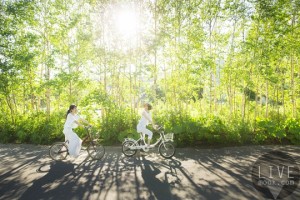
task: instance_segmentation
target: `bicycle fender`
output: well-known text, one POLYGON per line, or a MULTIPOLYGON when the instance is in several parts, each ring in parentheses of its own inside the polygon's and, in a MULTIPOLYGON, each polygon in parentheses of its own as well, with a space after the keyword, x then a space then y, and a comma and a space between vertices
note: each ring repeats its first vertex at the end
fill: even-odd
POLYGON ((125 141, 124 139, 123 143, 127 141, 131 141, 135 143, 136 143, 136 140, 135 140, 131 138, 125 138, 125 141))

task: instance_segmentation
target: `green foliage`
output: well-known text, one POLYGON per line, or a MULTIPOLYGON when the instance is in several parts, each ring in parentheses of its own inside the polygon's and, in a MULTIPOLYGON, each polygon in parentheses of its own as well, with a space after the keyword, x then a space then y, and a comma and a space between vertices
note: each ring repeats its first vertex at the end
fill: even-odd
POLYGON ((277 139, 281 140, 285 135, 285 133, 283 129, 282 128, 281 124, 279 124, 276 122, 270 119, 263 119, 257 118, 256 121, 256 125, 254 141, 256 143, 262 143, 268 140, 273 139, 277 139))
POLYGON ((157 120, 164 123, 167 132, 173 132, 175 135, 175 141, 179 146, 210 145, 218 144, 225 145, 256 144, 277 144, 286 143, 299 144, 300 140, 300 125, 299 120, 287 118, 287 120, 277 116, 272 116, 269 118, 257 118, 253 124, 249 122, 243 122, 240 117, 228 118, 221 118, 217 116, 210 115, 206 117, 193 117, 190 115, 180 115, 180 112, 172 111, 162 111, 157 115, 157 120))
POLYGON ((135 128, 137 123, 136 120, 136 116, 131 113, 130 109, 126 108, 118 107, 115 107, 108 109, 104 112, 106 112, 106 116, 103 120, 101 124, 101 134, 106 142, 110 144, 115 144, 121 142, 119 141, 123 141, 124 137, 131 136, 135 133, 136 128, 135 128))
POLYGON ((15 125, 8 125, 7 121, 2 122, 1 127, 1 135, 0 142, 7 143, 15 142, 18 143, 46 144, 50 144, 54 141, 61 141, 65 138, 62 132, 63 129, 64 115, 61 111, 53 114, 48 120, 45 113, 40 113, 29 115, 25 115, 21 116, 17 119, 15 125))
POLYGON ((300 126, 299 119, 291 118, 290 118, 285 121, 284 125, 283 125, 287 135, 287 138, 294 144, 300 145, 300 126))
MULTIPOLYGON (((299 119, 289 118, 285 120, 268 118, 257 118, 254 124, 243 122, 238 118, 228 119, 210 115, 206 117, 192 116, 187 113, 180 115, 183 113, 173 110, 169 111, 165 110, 156 110, 154 113, 155 121, 159 124, 163 125, 166 133, 173 132, 175 141, 178 147, 206 145, 230 145, 253 144, 279 144, 288 142, 292 144, 300 144, 300 126, 299 119)), ((25 115, 16 119, 16 125, 10 125, 5 121, 1 121, 0 126, 1 138, 0 143, 21 143, 44 144, 50 144, 54 142, 64 140, 63 127, 65 119, 65 112, 61 111, 52 114, 49 120, 44 113, 25 115)), ((109 145, 120 144, 127 137, 138 139, 139 135, 136 131, 136 127, 139 116, 130 112, 129 108, 115 107, 106 110, 106 116, 102 119, 92 120, 93 111, 88 114, 88 109, 83 109, 85 116, 92 121, 94 128, 93 133, 99 132, 99 136, 103 141, 104 144, 109 145)), ((79 128, 74 131, 82 138, 86 135, 85 129, 79 128)))
MULTIPOLYGON (((19 0, 17 1, 0 1, 0 142, 47 144, 65 139, 63 133, 64 116, 68 106, 72 103, 78 104, 81 113, 94 127, 106 144, 116 144, 121 142, 127 137, 138 137, 136 126, 139 118, 138 111, 144 101, 152 101, 154 108, 153 116, 157 122, 165 126, 166 132, 174 132, 177 146, 212 145, 266 144, 300 144, 299 127, 299 98, 300 91, 299 66, 300 50, 299 1, 291 0, 273 1, 269 0, 253 1, 204 0, 176 1, 159 0, 153 1, 99 1, 71 0, 67 3, 62 1, 37 1, 19 0), (128 12, 139 19, 129 19, 121 15, 128 12), (134 29, 130 31, 117 30, 128 27, 134 29), (128 20, 120 25, 119 18, 128 20), (119 12, 121 6, 126 12, 119 12)), ((86 134, 84 129, 80 128, 75 131, 83 138, 86 134)))
POLYGON ((9 125, 10 124, 1 123, 0 131, 1 135, 0 142, 3 143, 14 143, 17 139, 16 132, 15 128, 9 125))
POLYGON ((217 116, 212 116, 202 117, 198 116, 194 117, 187 113, 181 115, 181 112, 171 111, 164 111, 159 113, 157 117, 157 121, 161 122, 165 126, 166 132, 173 132, 175 135, 175 141, 179 146, 200 145, 225 144, 237 144, 242 142, 239 131, 242 129, 246 128, 242 126, 237 128, 232 125, 236 122, 230 122, 226 125, 224 120, 217 116))

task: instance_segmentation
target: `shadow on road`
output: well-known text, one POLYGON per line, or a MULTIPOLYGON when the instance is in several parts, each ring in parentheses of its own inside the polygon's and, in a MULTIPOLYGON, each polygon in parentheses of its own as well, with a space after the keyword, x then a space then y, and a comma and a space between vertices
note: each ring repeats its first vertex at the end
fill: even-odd
MULTIPOLYGON (((123 156, 119 149, 108 151, 102 160, 98 161, 89 160, 88 158, 82 161, 73 163, 68 161, 56 162, 41 157, 33 153, 25 153, 21 151, 7 159, 16 164, 10 170, 0 175, 0 199, 64 199, 116 199, 120 200, 133 199, 143 200, 154 199, 170 200, 185 199, 257 199, 260 197, 252 185, 250 174, 251 166, 261 153, 270 149, 262 149, 254 150, 250 148, 241 150, 237 148, 230 149, 210 150, 184 149, 180 150, 173 159, 163 159, 155 153, 128 158, 123 156), (20 157, 20 154, 28 156, 20 157)), ((300 151, 292 148, 289 150, 296 155, 300 151)), ((299 197, 299 191, 295 193, 295 197, 299 197)))
POLYGON ((42 171, 42 167, 46 167, 43 165, 36 171, 39 172, 46 172, 46 175, 39 179, 33 182, 32 186, 29 187, 23 194, 20 198, 21 199, 40 199, 45 198, 45 199, 56 196, 60 193, 64 193, 65 190, 63 186, 63 182, 61 182, 61 178, 62 179, 69 174, 75 173, 74 172, 74 164, 73 164, 69 162, 58 161, 56 162, 51 162, 50 165, 50 169, 47 171, 42 171), (58 187, 54 187, 57 186, 58 184, 58 187))
POLYGON ((162 182, 159 178, 155 177, 161 173, 161 172, 152 161, 146 160, 143 156, 142 160, 142 164, 140 165, 141 169, 141 174, 144 181, 145 186, 148 188, 149 196, 149 200, 156 199, 172 199, 172 195, 170 189, 170 184, 169 184, 167 179, 164 179, 162 182))

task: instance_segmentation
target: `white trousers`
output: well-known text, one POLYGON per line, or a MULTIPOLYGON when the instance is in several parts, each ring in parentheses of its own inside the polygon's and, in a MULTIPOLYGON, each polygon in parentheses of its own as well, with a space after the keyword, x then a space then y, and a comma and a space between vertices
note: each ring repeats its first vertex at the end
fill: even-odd
POLYGON ((69 140, 68 141, 67 144, 70 157, 71 156, 78 157, 80 152, 81 148, 82 141, 75 132, 73 132, 72 128, 65 128, 63 132, 65 136, 65 141, 69 140))
POLYGON ((148 129, 144 126, 142 126, 138 125, 137 128, 137 132, 142 133, 145 135, 148 135, 148 139, 152 139, 153 133, 148 129))

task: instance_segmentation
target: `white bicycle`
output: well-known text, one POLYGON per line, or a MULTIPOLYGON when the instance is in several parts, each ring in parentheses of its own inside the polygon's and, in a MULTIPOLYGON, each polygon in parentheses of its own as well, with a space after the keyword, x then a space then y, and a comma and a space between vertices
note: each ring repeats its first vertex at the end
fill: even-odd
POLYGON ((130 157, 136 154, 137 150, 143 150, 146 152, 158 145, 158 150, 161 156, 165 158, 171 158, 174 156, 175 152, 175 148, 173 144, 173 140, 174 134, 172 133, 165 134, 162 126, 157 126, 156 130, 154 131, 160 134, 160 138, 153 144, 148 147, 146 144, 144 135, 140 132, 140 138, 137 140, 130 138, 126 138, 122 145, 122 152, 123 152, 125 156, 130 157))

